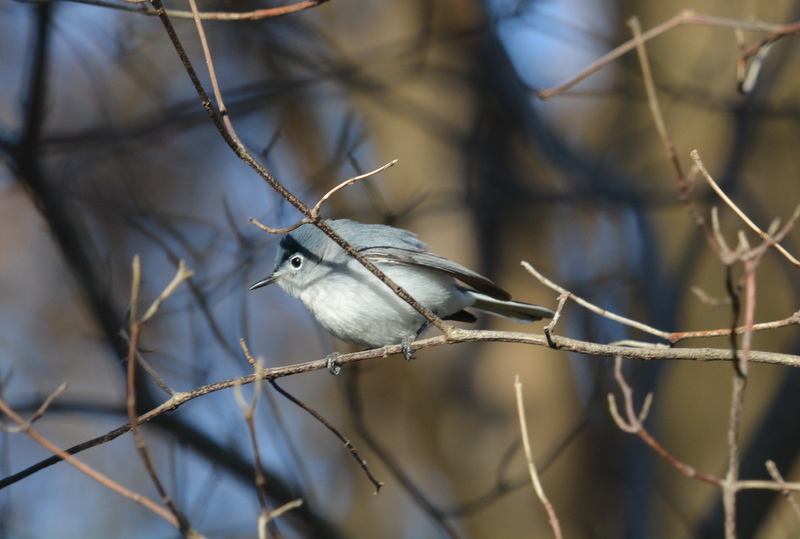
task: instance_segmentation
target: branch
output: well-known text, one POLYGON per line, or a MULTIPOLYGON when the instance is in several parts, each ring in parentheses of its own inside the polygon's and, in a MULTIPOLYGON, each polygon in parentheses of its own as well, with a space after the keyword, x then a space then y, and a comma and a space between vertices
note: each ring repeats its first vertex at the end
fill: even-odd
MULTIPOLYGON (((696 165, 712 188, 720 197, 750 228, 757 233, 762 240, 768 241, 795 266, 800 267, 800 262, 778 243, 779 239, 773 239, 770 235, 759 228, 723 191, 710 175, 703 163, 697 150, 693 150, 690 154, 696 165)), ((787 223, 790 229, 800 216, 800 205, 798 205, 787 223)))
MULTIPOLYGON (((760 21, 748 21, 698 14, 690 9, 682 11, 670 19, 641 34, 641 41, 646 42, 681 25, 701 25, 760 32, 770 32, 766 39, 772 39, 800 31, 799 23, 793 23, 785 25, 777 24, 771 24, 760 21)), ((569 89, 636 47, 638 39, 633 38, 609 52, 588 66, 576 75, 551 88, 535 92, 538 98, 545 101, 562 93, 569 89)), ((739 54, 747 54, 749 50, 745 49, 739 54)), ((763 45, 753 45, 757 48, 763 45)))
POLYGON ((522 437, 523 444, 529 472, 534 489, 540 501, 544 507, 548 515, 549 521, 556 539, 561 539, 562 535, 559 521, 554 508, 548 499, 541 484, 533 459, 525 416, 524 405, 522 391, 522 385, 518 374, 515 381, 515 386, 518 415, 522 437))
POLYGON ((88 465, 76 459, 72 455, 58 447, 31 427, 30 422, 25 421, 0 398, 0 410, 10 419, 18 425, 20 431, 25 433, 37 442, 62 460, 67 462, 105 487, 143 506, 166 521, 175 528, 179 527, 178 522, 174 515, 145 496, 131 491, 88 465))

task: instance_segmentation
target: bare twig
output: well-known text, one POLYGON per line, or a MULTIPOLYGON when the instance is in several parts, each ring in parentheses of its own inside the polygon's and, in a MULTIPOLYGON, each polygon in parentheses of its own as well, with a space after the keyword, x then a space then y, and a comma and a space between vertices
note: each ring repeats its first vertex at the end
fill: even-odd
MULTIPOLYGON (((155 314, 160 306, 175 290, 180 284, 194 275, 194 271, 187 268, 186 263, 182 260, 180 260, 178 269, 172 280, 156 299, 153 302, 143 316, 138 322, 145 325, 155 314)), ((131 319, 134 318, 132 313, 131 319)), ((138 259, 138 254, 136 258, 138 259)))
POLYGON ((563 293, 559 295, 557 308, 552 319, 543 329, 544 333, 551 348, 555 347, 552 337, 553 331, 556 325, 560 319, 563 308, 570 296, 570 293, 563 293))
POLYGON ((723 299, 713 297, 701 288, 697 286, 690 286, 690 292, 696 296, 700 301, 708 305, 712 306, 717 307, 730 304, 730 298, 726 297, 722 298, 723 299))
MULTIPOLYGON (((732 334, 743 334, 746 328, 742 326, 738 327, 709 330, 678 332, 671 333, 656 329, 634 320, 616 314, 595 305, 569 291, 547 278, 527 262, 523 261, 522 264, 526 269, 530 273, 542 283, 560 294, 559 300, 563 297, 570 299, 589 310, 607 318, 662 338, 672 344, 689 339, 728 336, 732 334)), ((762 331, 800 324, 800 310, 787 318, 769 322, 753 324, 752 331, 762 331)), ((726 301, 730 303, 730 297, 726 301)))
MULTIPOLYGON (((452 329, 432 312, 413 298, 410 294, 380 271, 377 267, 359 253, 348 243, 335 233, 325 221, 314 217, 312 211, 270 174, 247 150, 236 136, 221 97, 211 57, 194 0, 190 0, 198 32, 203 43, 204 55, 209 68, 209 72, 220 112, 218 114, 197 75, 164 8, 161 0, 149 0, 158 13, 170 39, 184 66, 205 108, 218 131, 234 152, 239 157, 259 174, 276 192, 305 216, 301 222, 296 224, 294 228, 305 222, 311 222, 345 250, 349 256, 354 258, 437 328, 446 334, 452 329)), ((258 223, 265 231, 270 229, 258 223)))
POLYGON ((800 482, 785 482, 781 483, 773 481, 761 480, 740 480, 738 483, 739 490, 751 489, 772 490, 779 491, 783 490, 800 491, 800 482))
POLYGON ((251 354, 244 338, 240 338, 239 341, 240 347, 244 353, 245 357, 252 367, 257 367, 257 365, 260 370, 263 366, 258 365, 256 361, 251 354))
MULTIPOLYGON (((175 395, 176 391, 169 386, 166 382, 141 355, 137 349, 137 364, 141 366, 153 380, 164 392, 171 396, 175 395)), ((119 331, 118 336, 130 346, 130 337, 124 329, 119 331)))
POLYGON ((138 254, 134 256, 132 265, 130 335, 127 371, 127 410, 136 447, 148 473, 157 491, 177 522, 177 526, 184 535, 190 535, 195 534, 186 518, 175 505, 162 483, 154 467, 145 441, 138 428, 138 416, 136 408, 136 384, 135 379, 139 341, 142 329, 145 323, 153 317, 162 303, 172 294, 179 284, 193 275, 192 271, 187 269, 183 260, 179 262, 179 267, 173 279, 162 292, 153 302, 141 319, 137 318, 138 314, 138 302, 141 283, 141 262, 138 254))
POLYGON ((67 388, 67 384, 68 383, 64 382, 51 394, 48 396, 42 404, 28 421, 31 424, 43 416, 47 409, 67 388))
POLYGON ((368 467, 365 459, 361 458, 351 441, 346 437, 320 414, 315 410, 305 403, 301 401, 277 385, 274 379, 268 380, 274 388, 283 396, 310 414, 336 436, 345 446, 351 455, 359 465, 375 488, 375 494, 377 494, 384 483, 375 479, 368 467))
MULTIPOLYGON (((243 12, 230 12, 226 11, 216 12, 200 12, 199 17, 204 20, 229 21, 257 20, 281 16, 312 8, 325 3, 330 0, 306 0, 291 5, 260 9, 243 12)), ((148 0, 127 0, 130 5, 102 0, 56 0, 58 1, 88 5, 134 13, 147 16, 160 16, 157 11, 144 5, 148 0)), ((194 14, 190 11, 169 9, 165 11, 168 16, 179 19, 194 19, 194 14)), ((23 3, 34 4, 53 3, 53 0, 17 0, 23 3)))
MULTIPOLYGON (((270 534, 277 537, 278 531, 268 504, 266 488, 266 480, 261 463, 259 446, 254 417, 262 387, 259 376, 263 369, 263 361, 259 359, 252 362, 256 378, 254 385, 253 394, 249 403, 243 397, 241 384, 236 384, 233 389, 235 398, 242 412, 247 425, 254 456, 254 462, 255 484, 262 511, 259 520, 259 539, 265 539, 270 534)), ((248 359, 252 360, 243 340, 239 340, 248 359)))
POLYGON ((274 519, 290 510, 297 508, 303 505, 303 499, 297 499, 292 501, 288 502, 271 512, 270 517, 274 519))
MULTIPOLYGON (((780 473, 776 465, 772 460, 767 460, 766 465, 767 469, 775 482, 781 487, 781 491, 783 495, 792 508, 796 515, 800 520, 800 505, 787 484, 780 473)), ((796 484, 794 490, 800 490, 800 484, 796 484)))
POLYGON ((521 264, 527 271, 548 287, 558 292, 562 295, 566 295, 574 301, 585 308, 602 316, 667 340, 669 339, 670 334, 634 320, 621 316, 600 308, 563 288, 547 278, 539 272, 528 262, 522 260, 521 264))
POLYGON ((52 403, 67 387, 67 383, 62 383, 52 394, 48 396, 39 408, 24 425, 19 425, 13 426, 0 423, 0 431, 11 433, 25 432, 33 423, 41 417, 52 403))
POLYGON ((398 160, 396 159, 372 171, 349 179, 341 183, 332 189, 321 198, 311 211, 312 217, 318 217, 322 206, 331 196, 340 190, 359 181, 380 173, 396 164, 398 160))
POLYGON ((718 486, 722 485, 722 479, 701 473, 675 457, 650 435, 643 425, 652 402, 653 394, 649 393, 646 398, 642 408, 637 415, 633 401, 633 391, 624 378, 621 368, 622 358, 618 356, 615 360, 615 378, 622 392, 626 418, 622 417, 618 409, 615 397, 612 393, 608 393, 609 410, 615 422, 621 430, 638 436, 659 455, 688 477, 718 486))
MULTIPOLYGON (((800 23, 793 23, 785 25, 777 24, 771 24, 760 21, 734 19, 698 14, 687 8, 670 19, 641 34, 641 41, 645 42, 677 27, 689 24, 722 27, 726 28, 771 33, 764 39, 769 40, 800 31, 800 23)), ((634 38, 617 47, 594 62, 576 75, 553 87, 537 92, 536 96, 543 100, 547 100, 566 91, 623 55, 634 49, 638 40, 634 38)), ((743 56, 751 54, 750 50, 744 49, 739 53, 743 56)), ((756 49, 763 46, 763 40, 752 47, 756 49)))
POLYGON ((703 234, 712 249, 719 250, 718 246, 702 215, 690 198, 692 183, 687 178, 679 159, 673 142, 667 130, 658 99, 655 85, 652 75, 643 37, 639 23, 638 18, 633 17, 627 22, 634 36, 634 40, 642 71, 642 75, 647 95, 649 107, 662 143, 676 176, 678 185, 678 197, 684 206, 695 225, 703 234))
POLYGON ((298 228, 304 224, 311 223, 314 221, 310 218, 306 217, 297 222, 290 226, 282 228, 275 228, 269 227, 261 223, 254 218, 250 217, 249 221, 254 224, 262 230, 271 234, 281 235, 289 232, 298 228))
POLYGON ((516 377, 515 384, 517 407, 523 444, 529 472, 534 489, 548 515, 549 521, 556 539, 561 539, 562 535, 559 521, 554 508, 548 499, 541 484, 534 462, 528 434, 527 425, 525 418, 524 404, 522 392, 522 385, 518 374, 516 377))
POLYGON ((385 170, 396 164, 398 160, 396 159, 372 171, 349 179, 341 183, 325 194, 309 212, 309 214, 298 222, 290 226, 282 228, 273 228, 265 225, 253 218, 249 218, 250 221, 264 231, 273 234, 280 235, 285 234, 305 224, 314 222, 320 218, 319 214, 322 206, 333 194, 358 181, 368 178, 385 170))
POLYGON ((78 460, 66 451, 61 449, 31 427, 30 423, 24 420, 0 398, 0 410, 24 432, 30 437, 62 460, 67 462, 102 485, 119 494, 145 507, 163 519, 176 528, 180 527, 174 515, 145 496, 134 492, 121 485, 93 468, 78 460))
MULTIPOLYGON (((760 229, 723 191, 710 175, 703 163, 697 150, 693 150, 690 154, 696 165, 712 188, 729 207, 754 231, 765 241, 770 241, 778 251, 782 254, 794 265, 800 267, 800 262, 778 243, 768 234, 760 229)), ((790 218, 790 222, 795 222, 800 216, 800 205, 798 205, 790 218)))
MULTIPOLYGON (((619 357, 649 361, 660 360, 731 361, 730 349, 710 348, 637 348, 599 344, 553 335, 554 347, 560 350, 601 357, 619 357)), ((448 336, 442 335, 417 341, 411 344, 413 351, 457 343, 480 342, 506 342, 551 347, 545 335, 510 332, 459 329, 448 336)), ((141 415, 136 422, 140 424, 178 408, 185 403, 209 393, 232 388, 236 383, 247 384, 256 381, 256 375, 252 374, 233 379, 217 382, 187 391, 178 393, 160 405, 141 415)), ((285 366, 264 369, 259 377, 265 380, 272 380, 328 368, 327 358, 285 366)), ((341 365, 375 359, 384 359, 390 355, 403 353, 401 344, 344 354, 337 357, 337 363, 341 365)), ((795 367, 800 367, 800 356, 762 351, 751 351, 749 361, 795 367)), ((74 454, 108 442, 130 431, 130 422, 101 436, 70 448, 67 452, 74 454)), ((0 480, 0 490, 25 478, 57 462, 57 459, 48 459, 18 473, 0 480)))

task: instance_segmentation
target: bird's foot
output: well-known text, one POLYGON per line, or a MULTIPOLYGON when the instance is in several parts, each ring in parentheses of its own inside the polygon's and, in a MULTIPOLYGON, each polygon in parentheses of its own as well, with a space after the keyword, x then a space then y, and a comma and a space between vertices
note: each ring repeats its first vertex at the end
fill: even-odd
POLYGON ((326 364, 328 369, 331 374, 335 376, 341 373, 341 367, 338 363, 337 360, 340 355, 338 352, 333 352, 326 357, 326 364))
POLYGON ((415 341, 416 335, 411 336, 407 337, 402 341, 401 350, 404 357, 407 361, 412 360, 417 358, 413 353, 412 349, 411 344, 415 341))

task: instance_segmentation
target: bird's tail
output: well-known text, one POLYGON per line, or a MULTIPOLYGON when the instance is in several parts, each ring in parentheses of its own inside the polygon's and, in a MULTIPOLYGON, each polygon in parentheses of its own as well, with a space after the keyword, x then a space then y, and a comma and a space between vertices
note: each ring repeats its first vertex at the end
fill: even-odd
POLYGON ((469 307, 509 319, 519 323, 531 323, 546 318, 552 318, 555 313, 550 309, 545 307, 511 300, 507 301, 495 299, 487 295, 474 291, 469 291, 475 300, 474 304, 469 307))

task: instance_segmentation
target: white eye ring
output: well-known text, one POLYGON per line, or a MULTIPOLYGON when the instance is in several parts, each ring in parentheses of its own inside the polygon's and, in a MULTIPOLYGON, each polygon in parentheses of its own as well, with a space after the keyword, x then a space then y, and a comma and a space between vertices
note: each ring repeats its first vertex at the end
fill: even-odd
POLYGON ((292 257, 290 261, 292 268, 296 270, 301 268, 301 267, 303 263, 303 259, 301 256, 295 255, 297 256, 292 257))

